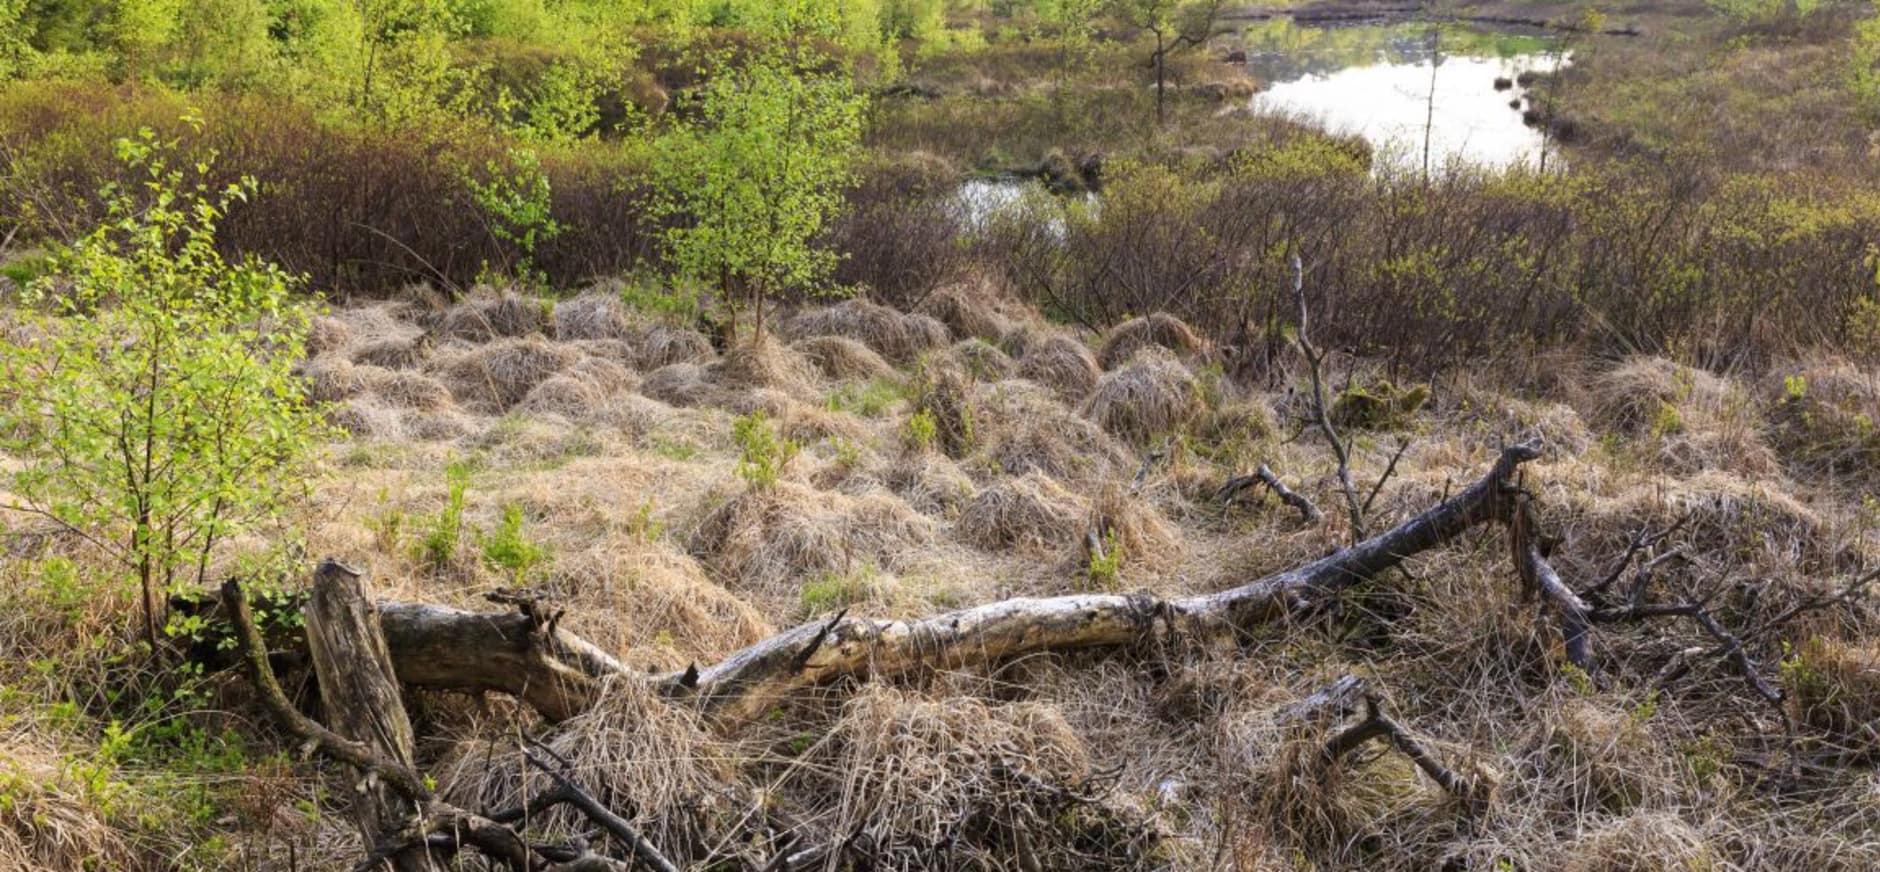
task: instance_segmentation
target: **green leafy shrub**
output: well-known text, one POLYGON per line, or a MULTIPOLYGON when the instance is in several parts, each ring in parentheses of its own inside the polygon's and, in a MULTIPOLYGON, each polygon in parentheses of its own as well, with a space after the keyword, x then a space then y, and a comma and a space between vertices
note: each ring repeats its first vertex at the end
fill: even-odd
POLYGON ((421 558, 434 568, 446 566, 455 558, 461 539, 462 523, 471 471, 470 464, 459 460, 448 465, 446 469, 447 490, 445 506, 433 520, 421 542, 421 558))
POLYGON ((736 473, 754 489, 765 490, 775 486, 784 470, 800 451, 800 443, 782 438, 764 413, 760 410, 737 419, 734 423, 734 440, 741 449, 736 473))
POLYGON ((489 222, 491 233, 514 249, 513 259, 505 269, 517 280, 528 286, 539 287, 547 284, 547 276, 540 273, 535 264, 536 251, 539 244, 560 234, 565 228, 552 217, 552 194, 551 183, 534 151, 526 148, 510 148, 506 164, 492 159, 486 165, 487 182, 470 176, 466 182, 477 204, 489 222))
POLYGON ((218 187, 208 161, 185 168, 173 162, 175 146, 146 131, 115 143, 117 156, 134 182, 104 188, 106 223, 50 258, 55 279, 38 280, 21 295, 35 342, 0 343, 0 450, 25 461, 7 482, 17 508, 56 522, 89 543, 140 587, 147 640, 156 643, 160 595, 186 582, 203 583, 220 545, 283 518, 309 481, 311 448, 328 432, 291 369, 303 350, 309 317, 291 298, 299 280, 255 258, 230 264, 217 249, 217 225, 232 205, 245 201, 257 189, 253 179, 218 187))
POLYGON ((485 565, 508 572, 515 583, 519 585, 523 583, 531 571, 547 562, 550 556, 546 547, 527 538, 523 531, 524 515, 522 507, 516 503, 504 506, 501 520, 496 530, 483 537, 480 546, 485 565))

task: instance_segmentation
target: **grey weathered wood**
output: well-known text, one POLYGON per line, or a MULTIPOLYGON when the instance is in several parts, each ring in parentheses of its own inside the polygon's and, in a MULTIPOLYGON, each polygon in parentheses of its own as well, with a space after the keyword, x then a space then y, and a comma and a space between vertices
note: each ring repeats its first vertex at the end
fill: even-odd
MULTIPOLYGON (((334 561, 325 561, 316 570, 305 610, 308 646, 329 728, 341 737, 366 745, 374 754, 402 768, 413 769, 414 736, 376 608, 365 592, 363 573, 334 561)), ((372 775, 364 772, 353 798, 354 819, 369 845, 403 825, 418 810, 403 793, 372 775)), ((387 861, 396 872, 434 872, 444 869, 421 844, 393 854, 387 861)))

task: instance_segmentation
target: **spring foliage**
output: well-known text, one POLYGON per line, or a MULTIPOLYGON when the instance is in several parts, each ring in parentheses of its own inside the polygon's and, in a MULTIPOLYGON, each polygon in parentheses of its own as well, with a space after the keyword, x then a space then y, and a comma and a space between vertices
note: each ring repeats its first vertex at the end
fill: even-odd
POLYGON ((654 211, 676 222, 664 237, 670 261, 680 277, 717 287, 721 302, 734 311, 755 307, 760 334, 765 298, 789 289, 817 288, 827 281, 838 259, 820 238, 844 205, 843 192, 852 182, 861 133, 863 103, 847 73, 822 69, 814 54, 779 50, 726 69, 700 89, 698 120, 675 127, 658 142, 654 172, 662 193, 654 211))
POLYGON ((268 263, 227 263, 215 247, 217 221, 256 189, 252 179, 219 188, 208 183, 210 165, 174 166, 170 146, 146 132, 115 146, 135 184, 106 188, 109 222, 53 258, 53 273, 64 279, 39 281, 24 291, 23 327, 36 341, 0 343, 0 450, 25 461, 7 484, 17 508, 57 523, 97 548, 144 595, 147 636, 155 642, 155 595, 186 580, 201 581, 219 544, 275 520, 308 479, 304 468, 322 426, 290 368, 302 355, 307 318, 290 298, 297 281, 268 263))

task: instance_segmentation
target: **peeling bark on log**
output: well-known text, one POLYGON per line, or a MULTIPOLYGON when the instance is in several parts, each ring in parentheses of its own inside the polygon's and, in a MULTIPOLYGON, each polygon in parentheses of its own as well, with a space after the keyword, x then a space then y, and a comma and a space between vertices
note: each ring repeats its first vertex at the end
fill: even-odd
POLYGON ((1479 524, 1507 517, 1504 495, 1517 468, 1540 455, 1540 442, 1530 441, 1506 448, 1488 474, 1461 493, 1393 529, 1311 563, 1222 592, 1179 598, 1098 594, 1009 600, 911 621, 852 618, 798 627, 732 655, 721 663, 700 670, 690 692, 675 675, 658 680, 669 695, 695 696, 702 709, 733 720, 752 717, 792 690, 853 676, 901 674, 918 668, 956 668, 1041 651, 1128 645, 1152 633, 1236 634, 1324 600, 1401 563, 1406 558, 1442 544, 1479 524))
MULTIPOLYGON (((308 647, 321 690, 321 699, 330 728, 341 737, 364 744, 374 755, 406 770, 412 769, 415 739, 375 607, 366 595, 360 572, 329 560, 317 568, 305 610, 308 647)), ((354 799, 354 818, 369 844, 413 816, 417 809, 405 795, 370 772, 364 772, 354 799)), ((433 872, 442 868, 421 844, 394 853, 385 859, 396 872, 433 872)))

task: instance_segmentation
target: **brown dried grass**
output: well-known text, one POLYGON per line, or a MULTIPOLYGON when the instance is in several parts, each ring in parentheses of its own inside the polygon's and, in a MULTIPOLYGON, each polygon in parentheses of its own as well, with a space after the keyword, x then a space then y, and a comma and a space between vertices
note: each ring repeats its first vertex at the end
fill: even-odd
POLYGON ((1005 480, 983 490, 966 505, 956 525, 956 532, 963 541, 988 550, 1021 550, 1036 553, 1072 548, 1081 540, 1082 528, 1088 509, 1083 501, 1043 474, 1032 472, 1021 477, 1005 480))
POLYGON ((1170 314, 1159 312, 1149 316, 1136 318, 1117 325, 1106 335, 1097 355, 1098 362, 1104 370, 1110 370, 1129 361, 1142 349, 1154 347, 1165 349, 1180 359, 1189 359, 1207 353, 1210 343, 1185 322, 1170 314))
POLYGON ((946 326, 930 316, 904 314, 893 309, 861 299, 852 299, 832 306, 800 312, 786 321, 782 329, 783 335, 793 341, 819 336, 842 336, 862 343, 899 365, 911 364, 922 354, 944 347, 953 340, 946 326))
POLYGON ((1062 334, 1054 334, 1044 338, 1027 340, 1018 354, 1016 377, 1048 386, 1068 403, 1081 402, 1095 387, 1101 371, 1095 358, 1084 344, 1073 337, 1062 334))
POLYGON ((1199 385, 1181 362, 1163 348, 1151 347, 1135 355, 1126 366, 1104 374, 1084 407, 1084 413, 1110 433, 1141 446, 1181 432, 1203 411, 1199 385))

